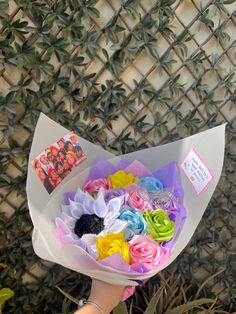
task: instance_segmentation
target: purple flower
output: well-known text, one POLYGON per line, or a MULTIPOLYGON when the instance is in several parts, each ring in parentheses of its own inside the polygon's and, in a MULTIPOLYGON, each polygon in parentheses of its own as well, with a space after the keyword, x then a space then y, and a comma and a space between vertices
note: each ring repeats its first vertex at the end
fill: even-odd
POLYGON ((123 197, 123 202, 120 203, 124 204, 126 200, 126 198, 128 195, 127 191, 125 189, 121 188, 116 188, 118 189, 109 190, 105 190, 105 194, 104 198, 105 202, 109 202, 111 199, 119 197, 123 197))
POLYGON ((159 208, 159 207, 169 211, 178 211, 178 200, 175 196, 171 191, 166 189, 167 190, 158 191, 154 194, 152 196, 152 204, 154 208, 159 208))

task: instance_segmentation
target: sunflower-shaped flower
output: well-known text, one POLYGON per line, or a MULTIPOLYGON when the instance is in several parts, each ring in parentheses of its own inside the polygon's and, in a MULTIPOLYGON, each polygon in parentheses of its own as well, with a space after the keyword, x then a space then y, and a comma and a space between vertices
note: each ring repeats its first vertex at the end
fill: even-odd
POLYGON ((69 201, 69 205, 62 205, 61 215, 55 219, 56 229, 56 234, 62 244, 76 244, 87 250, 94 258, 97 258, 98 254, 96 246, 96 241, 97 237, 104 236, 108 233, 118 233, 123 231, 127 228, 127 223, 118 219, 120 208, 122 204, 122 200, 120 196, 112 199, 106 203, 104 199, 105 194, 103 189, 99 190, 96 200, 88 193, 83 191, 79 188, 76 192, 74 199, 69 201))

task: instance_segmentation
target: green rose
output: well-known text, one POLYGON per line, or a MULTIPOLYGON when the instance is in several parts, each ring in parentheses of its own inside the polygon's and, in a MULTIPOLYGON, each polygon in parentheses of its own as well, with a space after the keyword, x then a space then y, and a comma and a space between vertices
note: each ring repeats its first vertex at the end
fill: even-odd
POLYGON ((156 209, 158 210, 153 210, 149 212, 145 212, 144 211, 143 216, 147 223, 148 232, 149 236, 150 234, 154 240, 158 242, 166 241, 170 240, 173 236, 174 232, 174 226, 175 226, 174 222, 170 220, 166 211, 161 209, 156 209))

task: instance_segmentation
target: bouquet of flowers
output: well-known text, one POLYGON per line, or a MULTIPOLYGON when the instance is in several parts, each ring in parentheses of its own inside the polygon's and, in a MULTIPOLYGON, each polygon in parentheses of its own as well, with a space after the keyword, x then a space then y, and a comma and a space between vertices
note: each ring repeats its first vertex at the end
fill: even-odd
MULTIPOLYGON (((189 242, 209 202, 219 180, 222 168, 224 155, 225 124, 172 143, 157 147, 150 148, 117 157, 80 137, 76 137, 84 158, 79 157, 80 162, 67 175, 66 170, 61 183, 49 195, 33 166, 29 162, 26 188, 30 213, 34 227, 32 238, 33 246, 37 255, 46 260, 60 264, 72 270, 109 283, 128 286, 136 286, 153 276, 173 262, 189 242)), ((41 113, 35 132, 30 154, 30 160, 39 159, 43 151, 61 138, 67 138, 70 132, 41 113)), ((72 144, 71 149, 75 150, 76 146, 72 144)), ((40 167, 45 171, 43 163, 40 167)))
POLYGON ((83 187, 78 187, 75 193, 67 192, 64 196, 65 200, 61 207, 60 216, 55 218, 55 234, 61 245, 72 244, 78 245, 99 262, 117 269, 117 261, 119 261, 118 269, 140 273, 144 273, 154 269, 158 270, 163 267, 171 254, 171 250, 183 224, 186 214, 181 202, 183 191, 180 183, 177 165, 172 163, 156 171, 152 172, 140 162, 136 161, 130 163, 124 160, 116 167, 107 160, 99 160, 92 169, 83 187))

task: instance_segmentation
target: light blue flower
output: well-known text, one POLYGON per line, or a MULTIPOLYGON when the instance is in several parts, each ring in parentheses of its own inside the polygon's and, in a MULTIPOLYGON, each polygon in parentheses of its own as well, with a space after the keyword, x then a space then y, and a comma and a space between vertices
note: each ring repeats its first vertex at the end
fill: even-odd
POLYGON ((145 187, 149 193, 154 193, 158 191, 163 189, 163 185, 161 181, 153 177, 143 177, 145 178, 140 178, 138 182, 141 186, 145 187))
POLYGON ((117 218, 123 221, 128 223, 127 228, 124 230, 125 238, 128 241, 132 239, 134 235, 145 235, 147 230, 147 225, 141 213, 136 211, 128 206, 122 206, 120 212, 120 216, 117 218))

